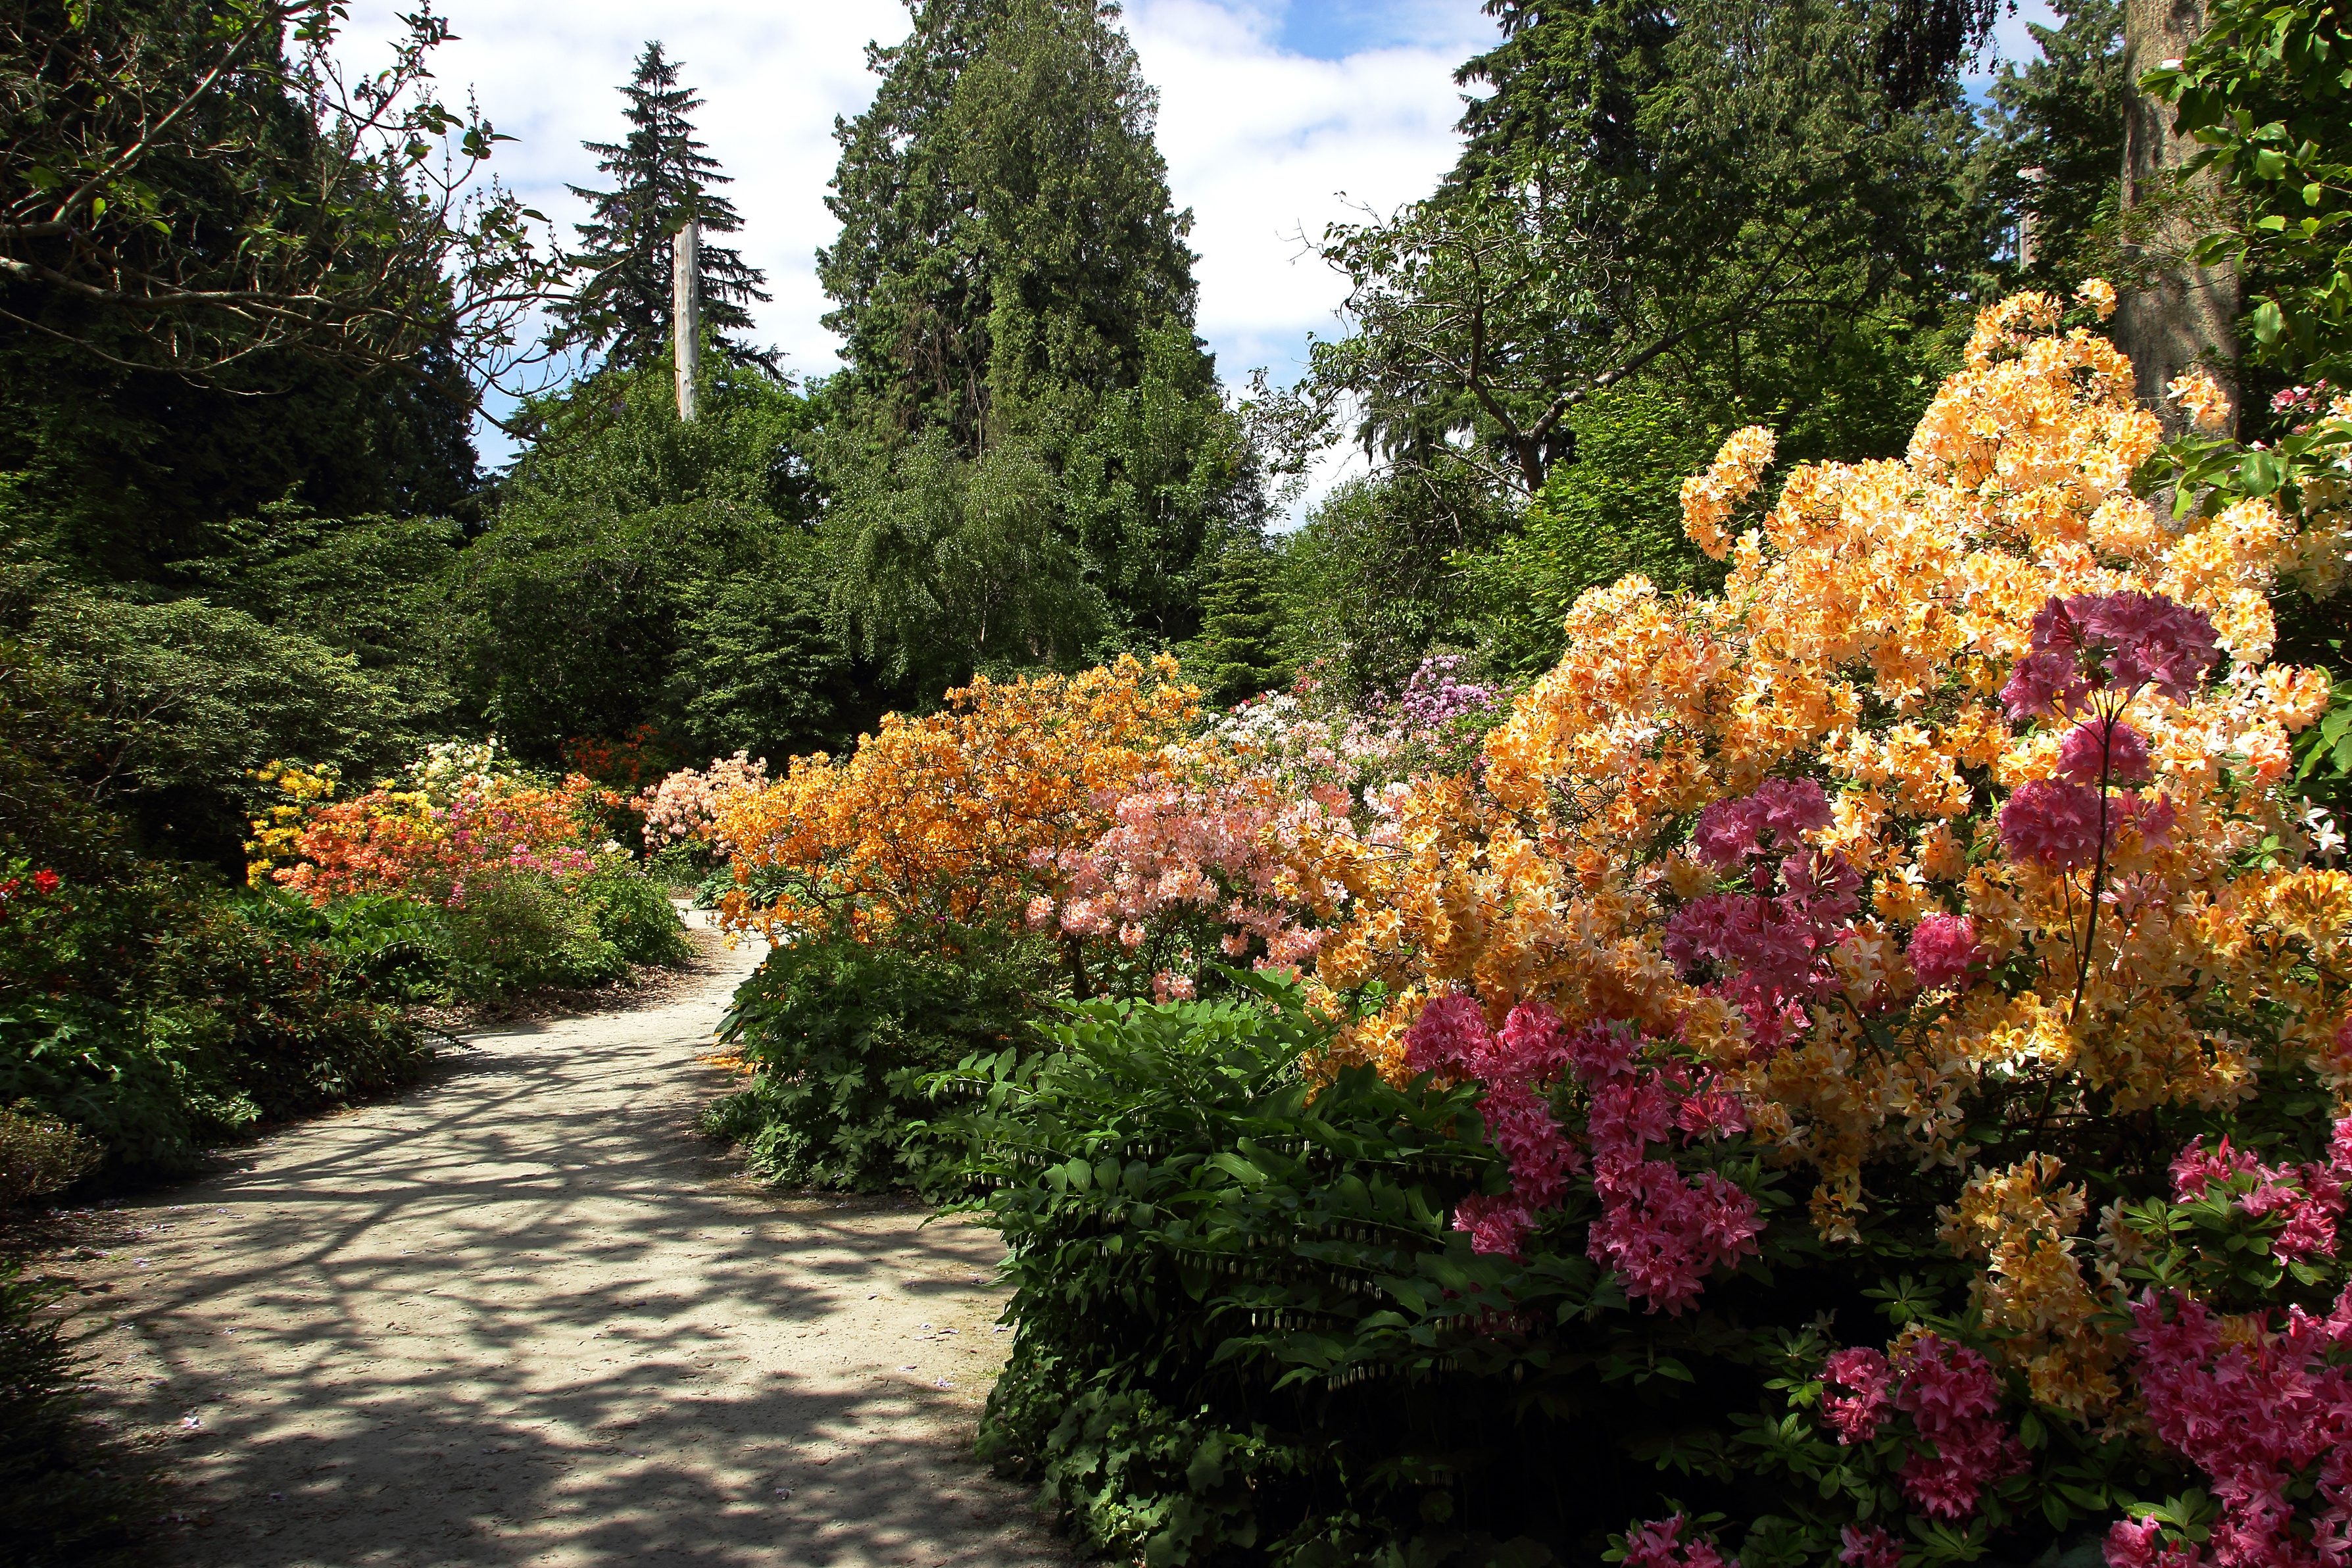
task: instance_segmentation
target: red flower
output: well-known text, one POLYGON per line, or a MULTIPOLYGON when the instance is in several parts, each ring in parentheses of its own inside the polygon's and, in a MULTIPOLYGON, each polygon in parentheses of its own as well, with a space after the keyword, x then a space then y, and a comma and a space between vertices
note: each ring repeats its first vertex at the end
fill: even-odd
POLYGON ((36 892, 44 895, 53 892, 60 886, 61 879, 54 870, 44 868, 34 873, 31 882, 36 892))

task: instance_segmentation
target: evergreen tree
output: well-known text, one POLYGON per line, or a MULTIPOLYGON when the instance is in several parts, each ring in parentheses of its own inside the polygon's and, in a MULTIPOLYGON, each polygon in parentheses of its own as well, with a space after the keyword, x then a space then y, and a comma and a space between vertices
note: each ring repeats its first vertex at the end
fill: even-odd
POLYGON ((1171 646, 1197 631, 1202 552, 1258 524, 1255 468, 1193 328, 1189 214, 1174 210, 1152 132, 1156 101, 1110 9, 1081 0, 910 0, 915 28, 904 44, 868 49, 882 82, 867 112, 835 126, 842 151, 830 203, 843 233, 818 262, 848 365, 830 385, 840 409, 826 465, 841 502, 828 522, 840 561, 840 606, 866 648, 908 677, 935 685, 984 666, 1068 662, 1114 646, 1171 646))
POLYGON ((1281 616, 1276 591, 1276 562, 1271 551, 1255 540, 1233 543, 1219 558, 1215 579, 1202 597, 1202 626, 1199 638, 1185 649, 1185 676, 1200 687, 1206 703, 1225 708, 1285 683, 1290 672, 1280 650, 1281 616))
MULTIPOLYGON (((608 351, 613 361, 628 367, 666 353, 671 330, 673 251, 676 233, 689 219, 699 218, 705 240, 699 250, 699 289, 704 326, 720 335, 751 328, 748 302, 768 300, 763 272, 744 263, 738 250, 708 243, 709 235, 740 233, 742 222, 730 201, 711 188, 732 182, 695 136, 690 115, 704 100, 678 83, 678 65, 665 57, 659 41, 651 41, 638 59, 634 79, 623 90, 631 131, 621 143, 583 143, 600 157, 599 171, 614 177, 610 191, 569 187, 593 205, 590 221, 575 226, 583 246, 574 261, 592 269, 587 282, 555 308, 560 345, 608 351)), ((747 347, 729 341, 725 346, 735 358, 751 357, 747 347)))

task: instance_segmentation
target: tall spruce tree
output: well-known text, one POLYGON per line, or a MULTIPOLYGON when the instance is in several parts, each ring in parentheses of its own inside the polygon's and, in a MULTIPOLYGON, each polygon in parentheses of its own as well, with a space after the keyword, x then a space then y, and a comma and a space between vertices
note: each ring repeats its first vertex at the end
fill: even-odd
POLYGON ((845 340, 829 471, 841 501, 827 522, 843 561, 841 609, 866 648, 914 680, 933 683, 990 666, 1065 663, 1117 647, 1169 646, 1196 632, 1203 561, 1230 534, 1260 527, 1255 468, 1193 328, 1190 215, 1174 209, 1152 133, 1156 102, 1111 9, 1083 0, 909 0, 915 26, 905 43, 868 49, 882 83, 867 112, 835 126, 842 153, 829 204, 843 225, 839 242, 819 255, 819 277, 838 308, 826 321, 845 340))
POLYGON ((704 100, 678 82, 679 64, 666 58, 659 41, 648 41, 624 93, 631 132, 620 143, 584 142, 614 181, 612 190, 569 187, 593 205, 590 221, 574 226, 584 247, 573 258, 590 276, 573 296, 555 306, 557 343, 601 351, 623 367, 634 367, 667 352, 671 325, 673 248, 677 231, 689 219, 699 219, 706 238, 698 252, 703 321, 735 358, 760 357, 747 346, 724 336, 752 327, 747 303, 768 301, 762 271, 745 263, 737 249, 709 244, 708 235, 740 233, 743 225, 730 201, 712 188, 731 182, 696 137, 690 115, 704 100))

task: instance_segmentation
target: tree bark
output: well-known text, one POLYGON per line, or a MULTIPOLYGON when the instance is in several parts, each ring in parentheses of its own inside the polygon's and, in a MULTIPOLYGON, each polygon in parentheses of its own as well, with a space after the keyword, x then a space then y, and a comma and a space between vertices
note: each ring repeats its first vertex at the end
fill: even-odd
POLYGON ((2184 181, 2178 172, 2200 151, 2194 138, 2174 132, 2172 106, 2136 89, 2140 75, 2183 56, 2205 28, 2205 0, 2126 0, 2124 48, 2126 79, 2134 85, 2126 98, 2121 199, 2126 220, 2126 259, 2137 263, 2141 277, 2123 280, 2112 334, 2135 364, 2137 395, 2162 418, 2168 438, 2180 434, 2187 417, 2164 394, 2167 384, 2200 360, 2230 397, 2229 429, 2234 430, 2238 405, 2236 321, 2242 310, 2242 282, 2232 262, 2200 267, 2188 259, 2220 191, 2211 170, 2184 181))

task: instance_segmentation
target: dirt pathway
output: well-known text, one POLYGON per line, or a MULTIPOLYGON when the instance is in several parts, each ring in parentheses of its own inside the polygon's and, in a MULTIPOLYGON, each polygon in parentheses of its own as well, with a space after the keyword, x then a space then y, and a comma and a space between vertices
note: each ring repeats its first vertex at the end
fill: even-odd
POLYGON ((1031 1516, 1025 1494, 990 1477, 967 1457, 973 1418, 1003 1352, 993 1236, 895 1204, 781 1201, 733 1178, 691 1123, 721 1079, 697 1059, 751 954, 733 953, 659 1005, 478 1035, 449 1076, 403 1099, 288 1131, 247 1152, 239 1169, 123 1206, 124 1245, 57 1268, 81 1284, 82 1349, 96 1353, 90 1406, 124 1429, 168 1433, 172 1520, 161 1537, 164 1563, 236 1567, 545 1563, 574 1568, 657 1558, 711 1563, 1023 1565, 1067 1560, 1031 1516))

